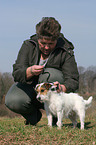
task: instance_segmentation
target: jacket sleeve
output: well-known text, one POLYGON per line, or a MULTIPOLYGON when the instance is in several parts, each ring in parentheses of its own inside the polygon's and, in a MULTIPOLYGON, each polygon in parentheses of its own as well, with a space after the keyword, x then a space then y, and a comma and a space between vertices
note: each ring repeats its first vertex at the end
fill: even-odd
POLYGON ((13 73, 12 74, 14 78, 14 81, 17 82, 26 83, 26 70, 28 66, 28 58, 29 48, 27 43, 26 42, 25 40, 24 43, 22 45, 20 50, 18 54, 17 60, 16 60, 14 65, 13 63, 13 73))
POLYGON ((65 60, 62 66, 62 70, 64 77, 64 84, 67 90, 67 92, 75 92, 79 87, 79 75, 77 67, 77 64, 75 60, 74 55, 72 50, 71 49, 69 54, 67 51, 65 60))

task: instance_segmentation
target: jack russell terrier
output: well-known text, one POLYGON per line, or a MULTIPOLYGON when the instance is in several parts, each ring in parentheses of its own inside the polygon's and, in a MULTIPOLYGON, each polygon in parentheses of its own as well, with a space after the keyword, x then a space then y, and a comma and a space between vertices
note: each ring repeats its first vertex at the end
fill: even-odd
POLYGON ((76 93, 66 93, 62 92, 58 93, 57 92, 56 88, 57 86, 53 84, 55 83, 41 83, 36 85, 35 89, 37 92, 37 99, 42 102, 44 102, 44 105, 46 113, 48 120, 48 126, 52 127, 52 116, 53 114, 56 118, 57 116, 57 125, 59 129, 60 129, 62 125, 62 121, 63 117, 67 117, 68 118, 72 121, 74 129, 77 125, 77 121, 76 120, 79 115, 81 125, 81 129, 84 129, 85 110, 86 109, 91 105, 92 99, 93 97, 91 96, 88 100, 84 100, 82 96, 80 96, 76 93))

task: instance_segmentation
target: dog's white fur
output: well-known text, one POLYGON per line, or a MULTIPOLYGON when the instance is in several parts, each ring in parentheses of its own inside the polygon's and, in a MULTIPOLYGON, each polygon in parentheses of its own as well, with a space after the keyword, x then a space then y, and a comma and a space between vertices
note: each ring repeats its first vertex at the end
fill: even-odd
POLYGON ((45 106, 46 113, 48 120, 48 124, 51 128, 52 126, 52 115, 56 116, 58 120, 57 123, 58 128, 61 128, 62 124, 62 121, 63 117, 67 117, 68 118, 72 121, 74 129, 77 125, 77 121, 76 120, 79 115, 81 125, 81 129, 84 129, 85 110, 86 109, 91 105, 92 99, 93 97, 91 96, 88 100, 84 100, 83 97, 80 96, 76 93, 63 93, 65 92, 57 93, 56 89, 55 91, 52 91, 53 88, 55 88, 57 87, 52 84, 51 84, 50 88, 48 88, 44 87, 45 83, 41 83, 43 84, 38 84, 36 87, 37 93, 38 91, 37 99, 39 99, 44 102, 44 106, 45 106), (42 91, 42 87, 43 89, 45 91, 42 91))

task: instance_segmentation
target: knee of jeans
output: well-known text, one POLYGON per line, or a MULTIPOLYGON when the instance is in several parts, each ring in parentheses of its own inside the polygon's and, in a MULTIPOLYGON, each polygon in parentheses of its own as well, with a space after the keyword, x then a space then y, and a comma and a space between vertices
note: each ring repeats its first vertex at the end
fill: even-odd
POLYGON ((6 95, 5 100, 5 105, 12 111, 16 113, 22 114, 20 113, 26 112, 27 108, 26 105, 27 107, 28 102, 27 102, 23 100, 19 98, 21 97, 7 97, 6 95))
POLYGON ((18 103, 18 101, 11 99, 10 99, 6 97, 5 98, 5 104, 8 108, 9 109, 12 111, 16 112, 17 114, 18 112, 19 111, 21 107, 20 108, 20 103, 18 103))

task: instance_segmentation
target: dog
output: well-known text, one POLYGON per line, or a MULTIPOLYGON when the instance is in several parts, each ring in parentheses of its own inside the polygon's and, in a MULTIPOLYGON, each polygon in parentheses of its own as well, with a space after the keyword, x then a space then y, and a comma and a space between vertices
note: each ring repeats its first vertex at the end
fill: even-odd
POLYGON ((68 118, 72 121, 74 129, 77 125, 77 117, 81 118, 80 119, 81 127, 80 127, 83 131, 84 127, 85 111, 91 104, 93 98, 91 95, 88 100, 84 100, 82 96, 80 96, 76 93, 65 93, 63 92, 57 93, 57 86, 52 83, 41 83, 36 85, 35 89, 37 93, 37 97, 36 97, 39 101, 44 102, 44 105, 46 113, 48 120, 48 126, 52 127, 52 116, 58 117, 57 118, 57 125, 59 129, 61 129, 63 116, 68 118))

